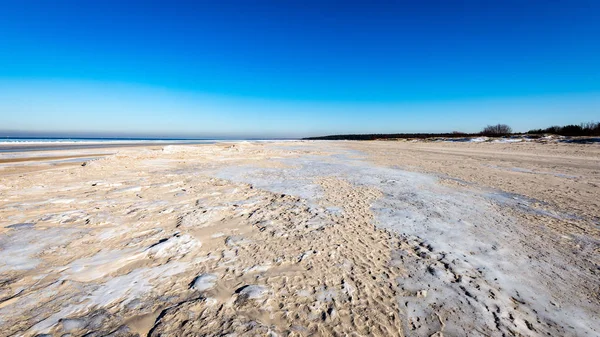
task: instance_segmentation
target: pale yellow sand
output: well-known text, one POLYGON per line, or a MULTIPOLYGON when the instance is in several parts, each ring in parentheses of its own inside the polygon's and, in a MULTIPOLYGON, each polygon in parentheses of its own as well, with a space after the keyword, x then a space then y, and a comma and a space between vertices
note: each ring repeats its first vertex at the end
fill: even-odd
MULTIPOLYGON (((476 335, 525 334, 582 335, 599 332, 591 318, 598 316, 598 274, 600 147, 591 145, 519 144, 435 144, 392 142, 286 142, 172 146, 148 148, 112 149, 98 160, 68 163, 1 159, 0 181, 0 336, 50 334, 131 336, 136 335, 210 336, 232 333, 243 335, 458 335, 467 330, 476 335), (407 196, 406 209, 417 209, 405 217, 422 217, 428 227, 450 220, 450 214, 458 214, 454 220, 478 226, 493 225, 494 235, 475 236, 499 249, 491 255, 474 247, 470 257, 457 262, 459 252, 441 236, 420 235, 419 229, 405 230, 401 217, 382 218, 382 201, 390 200, 389 191, 401 191, 394 198, 407 196), (542 275, 534 279, 489 263, 494 255, 530 265, 542 275), (531 197, 526 206, 486 197, 487 188, 531 197), (473 201, 471 213, 462 214, 452 202, 458 197, 473 201), (382 188, 402 178, 407 180, 395 189, 382 188), (549 277, 563 273, 577 273, 567 277, 549 277), (532 279, 534 284, 513 284, 532 279), (370 171, 378 174, 361 180, 370 171), (398 175, 388 167, 400 167, 398 175), (402 192, 413 182, 416 188, 402 192), (535 294, 518 293, 533 289, 535 294)), ((80 158, 79 150, 71 150, 58 158, 80 158)))

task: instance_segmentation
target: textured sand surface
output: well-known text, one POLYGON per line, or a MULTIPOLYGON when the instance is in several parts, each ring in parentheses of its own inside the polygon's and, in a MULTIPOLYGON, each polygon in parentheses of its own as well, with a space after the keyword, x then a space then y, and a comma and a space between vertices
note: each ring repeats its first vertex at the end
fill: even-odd
POLYGON ((192 145, 101 150, 72 150, 26 154, 27 161, 16 154, 0 154, 0 335, 141 336, 203 336, 242 335, 301 336, 319 335, 394 336, 495 336, 510 335, 597 336, 600 332, 599 268, 600 238, 600 145, 551 144, 487 144, 379 142, 319 142, 243 143, 232 144, 192 145))

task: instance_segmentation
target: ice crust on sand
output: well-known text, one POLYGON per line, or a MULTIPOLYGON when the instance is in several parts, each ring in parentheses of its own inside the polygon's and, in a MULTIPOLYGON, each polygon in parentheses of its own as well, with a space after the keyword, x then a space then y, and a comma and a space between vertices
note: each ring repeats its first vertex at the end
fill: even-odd
MULTIPOLYGON (((302 156, 280 160, 288 168, 274 169, 248 166, 223 168, 216 175, 221 178, 247 183, 261 189, 305 198, 316 203, 323 196, 316 179, 323 177, 333 177, 346 180, 356 185, 374 187, 384 195, 372 205, 376 225, 402 235, 406 244, 404 251, 412 251, 414 256, 397 256, 407 268, 411 276, 398 281, 405 294, 399 301, 412 332, 421 335, 431 335, 439 325, 438 311, 445 314, 445 331, 456 334, 473 325, 484 327, 490 331, 517 332, 530 335, 537 325, 544 329, 568 335, 584 334, 593 335, 600 332, 600 323, 591 324, 593 308, 581 309, 587 303, 569 281, 569 274, 576 275, 577 269, 570 266, 559 251, 552 252, 552 259, 542 256, 535 260, 530 259, 542 244, 513 219, 503 216, 492 208, 492 203, 505 202, 482 190, 457 190, 438 184, 438 177, 392 168, 375 166, 361 159, 357 151, 345 151, 329 156, 302 156), (553 304, 558 302, 562 303, 560 307, 553 304)), ((527 200, 521 200, 521 207, 528 210, 527 200)))
POLYGON ((64 273, 70 279, 82 282, 89 282, 104 277, 136 259, 140 257, 132 254, 137 250, 133 249, 127 249, 125 250, 120 250, 102 251, 90 257, 78 259, 72 262, 64 273))
POLYGON ((213 288, 218 278, 217 275, 213 274, 202 274, 198 276, 197 276, 192 283, 191 288, 200 291, 204 291, 213 288))
POLYGON ((243 298, 252 299, 254 300, 263 298, 268 292, 268 288, 265 287, 260 285, 248 285, 243 287, 236 290, 236 293, 238 293, 238 298, 243 298))
POLYGON ((196 247, 200 247, 201 243, 190 235, 186 234, 179 236, 180 235, 174 236, 165 240, 162 240, 148 248, 147 252, 148 256, 156 258, 175 257, 180 258, 184 256, 196 247))
POLYGON ((55 248, 69 241, 72 236, 85 232, 85 230, 66 228, 35 229, 27 226, 20 226, 20 228, 14 229, 0 236, 0 273, 17 270, 26 270, 35 268, 41 261, 38 255, 47 249, 55 248), (21 232, 26 230, 28 234, 24 235, 21 232))
POLYGON ((64 317, 68 317, 79 312, 83 312, 95 307, 103 308, 117 303, 121 308, 129 302, 137 300, 152 292, 153 286, 172 276, 187 270, 188 265, 178 262, 172 262, 167 264, 154 267, 133 269, 130 273, 112 278, 105 282, 99 285, 92 284, 85 286, 85 292, 78 293, 73 296, 79 299, 79 304, 66 304, 57 312, 44 319, 32 327, 29 331, 34 331, 40 333, 46 332, 64 317))

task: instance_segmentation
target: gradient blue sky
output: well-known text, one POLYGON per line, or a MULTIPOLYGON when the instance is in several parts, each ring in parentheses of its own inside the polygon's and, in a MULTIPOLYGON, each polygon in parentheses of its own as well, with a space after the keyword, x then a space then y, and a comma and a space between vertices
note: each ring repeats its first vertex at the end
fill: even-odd
POLYGON ((487 124, 504 122, 519 131, 559 124, 600 120, 600 1, 362 1, 124 1, 4 0, 0 4, 0 130, 76 133, 97 132, 123 135, 291 137, 341 133, 478 131, 487 124))

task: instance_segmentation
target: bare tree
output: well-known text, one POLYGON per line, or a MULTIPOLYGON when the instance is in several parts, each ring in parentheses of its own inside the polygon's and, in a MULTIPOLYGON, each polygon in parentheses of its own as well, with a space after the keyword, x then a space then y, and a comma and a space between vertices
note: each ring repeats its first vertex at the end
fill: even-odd
POLYGON ((512 133, 512 128, 509 126, 505 124, 499 124, 495 125, 489 125, 484 128, 481 133, 487 135, 503 135, 512 133))

